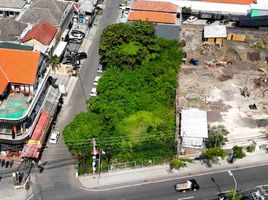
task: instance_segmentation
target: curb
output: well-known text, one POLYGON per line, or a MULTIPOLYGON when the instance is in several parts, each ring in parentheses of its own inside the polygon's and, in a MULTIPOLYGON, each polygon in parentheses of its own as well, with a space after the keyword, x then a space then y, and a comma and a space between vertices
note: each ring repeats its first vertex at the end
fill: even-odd
POLYGON ((112 190, 121 188, 137 186, 138 185, 150 184, 156 182, 161 182, 169 180, 173 180, 185 177, 200 176, 205 174, 209 174, 218 173, 230 170, 238 170, 251 168, 264 166, 268 166, 268 154, 264 152, 260 151, 249 155, 245 158, 241 160, 238 160, 232 164, 224 160, 221 161, 209 168, 204 164, 199 161, 195 161, 195 162, 182 169, 171 172, 168 165, 161 165, 149 167, 123 170, 113 173, 106 173, 101 175, 100 184, 97 183, 97 179, 93 179, 93 175, 88 175, 77 177, 83 189, 93 191, 112 190))
MULTIPOLYGON (((191 173, 185 174, 180 175, 182 176, 178 176, 179 174, 178 172, 171 174, 173 175, 167 176, 163 176, 156 178, 147 179, 145 180, 135 181, 135 183, 126 182, 121 184, 117 184, 106 186, 95 187, 91 187, 81 186, 80 188, 87 191, 97 192, 102 191, 116 190, 126 188, 139 186, 152 184, 154 183, 158 183, 179 179, 181 179, 199 176, 205 176, 205 175, 221 173, 229 171, 229 170, 234 171, 243 170, 252 168, 257 167, 268 166, 267 162, 263 163, 253 165, 245 166, 238 167, 240 166, 234 166, 222 169, 218 169, 200 173, 195 173, 189 174, 191 173)), ((81 185, 84 185, 81 183, 80 181, 81 185)))

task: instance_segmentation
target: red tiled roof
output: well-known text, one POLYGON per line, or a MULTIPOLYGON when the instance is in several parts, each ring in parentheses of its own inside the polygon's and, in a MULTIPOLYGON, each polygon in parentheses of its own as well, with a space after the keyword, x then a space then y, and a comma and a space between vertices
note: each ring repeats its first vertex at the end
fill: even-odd
POLYGON ((177 5, 174 4, 170 2, 152 1, 148 1, 144 0, 146 1, 137 1, 133 2, 131 9, 133 10, 146 11, 162 12, 173 13, 177 13, 178 8, 177 5))
POLYGON ((23 39, 22 42, 26 42, 32 39, 34 39, 38 41, 44 45, 49 45, 53 39, 56 33, 57 33, 57 29, 53 26, 50 24, 46 22, 40 22, 40 23, 34 26, 33 27, 26 35, 23 39))
POLYGON ((131 21, 139 20, 151 22, 156 23, 162 23, 171 24, 175 24, 176 20, 176 15, 168 13, 153 12, 143 11, 131 11, 128 16, 128 20, 131 21))
POLYGON ((250 4, 255 3, 258 1, 256 0, 203 0, 204 2, 208 2, 223 3, 238 4, 250 4))
POLYGON ((36 79, 36 75, 38 68, 40 56, 40 52, 34 51, 28 51, 9 49, 0 49, 0 94, 4 91, 7 86, 9 82, 21 84, 26 84, 33 85, 36 79))

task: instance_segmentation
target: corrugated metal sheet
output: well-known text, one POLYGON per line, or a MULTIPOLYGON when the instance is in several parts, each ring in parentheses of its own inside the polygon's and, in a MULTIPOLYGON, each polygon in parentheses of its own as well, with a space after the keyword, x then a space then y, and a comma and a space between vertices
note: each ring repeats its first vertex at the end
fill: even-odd
POLYGON ((182 110, 181 115, 181 133, 180 133, 182 137, 189 137, 204 138, 208 138, 208 131, 207 116, 207 112, 194 108, 193 108, 186 110, 182 110))

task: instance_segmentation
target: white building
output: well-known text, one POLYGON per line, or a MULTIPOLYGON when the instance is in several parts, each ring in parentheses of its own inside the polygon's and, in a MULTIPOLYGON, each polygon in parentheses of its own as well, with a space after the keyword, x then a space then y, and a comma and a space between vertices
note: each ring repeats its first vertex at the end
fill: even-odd
POLYGON ((181 115, 181 125, 180 134, 182 142, 182 147, 193 148, 200 149, 204 147, 204 139, 208 138, 208 133, 207 116, 207 112, 194 108, 193 108, 186 110, 182 110, 181 115))

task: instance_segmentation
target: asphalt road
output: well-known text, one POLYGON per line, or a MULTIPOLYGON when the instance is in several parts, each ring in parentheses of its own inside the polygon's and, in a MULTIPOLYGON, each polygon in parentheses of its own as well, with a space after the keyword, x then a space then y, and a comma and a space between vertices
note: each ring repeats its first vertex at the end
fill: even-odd
MULTIPOLYGON (((122 189, 107 191, 93 192, 82 189, 80 184, 74 177, 74 161, 65 147, 61 138, 57 145, 48 145, 43 154, 41 161, 45 168, 42 174, 36 173, 32 199, 55 200, 89 200, 148 200, 152 199, 157 200, 177 200, 185 198, 200 199, 208 200, 209 198, 214 196, 218 193, 218 189, 214 182, 211 181, 210 177, 214 178, 222 191, 228 190, 232 188, 234 184, 232 179, 227 172, 204 176, 195 177, 200 185, 200 190, 196 192, 181 193, 175 192, 173 185, 177 182, 185 181, 185 179, 172 180, 122 189)), ((119 13, 118 5, 120 0, 107 0, 107 5, 99 24, 99 27, 96 33, 90 49, 88 52, 88 58, 85 63, 80 72, 80 78, 75 87, 68 106, 62 110, 58 120, 57 127, 61 130, 73 119, 76 114, 86 110, 86 99, 88 99, 90 90, 91 90, 99 60, 98 50, 99 39, 102 31, 107 25, 115 22, 119 13)), ((252 188, 258 185, 264 184, 268 184, 268 166, 246 169, 233 172, 238 182, 238 189, 242 190, 252 188)))
MULTIPOLYGON (((74 168, 74 161, 64 144, 61 136, 57 145, 48 144, 47 148, 44 149, 40 162, 44 167, 43 174, 35 173, 34 180, 35 183, 31 193, 28 195, 32 199, 43 199, 47 200, 60 199, 64 199, 68 198, 72 199, 76 199, 75 196, 84 193, 80 188, 80 184, 74 177, 75 173, 74 168)), ((98 51, 99 41, 102 31, 107 25, 115 23, 119 15, 119 0, 107 0, 105 9, 100 20, 96 33, 92 41, 91 47, 87 53, 88 57, 80 71, 79 76, 80 80, 76 84, 71 97, 69 103, 59 114, 56 126, 58 130, 62 131, 67 124, 75 117, 75 115, 86 110, 86 101, 89 97, 89 94, 92 87, 94 79, 97 73, 97 69, 99 61, 99 56, 98 51)), ((89 194, 85 194, 85 198, 89 194)))
MULTIPOLYGON (((178 182, 182 182, 190 178, 190 177, 180 179, 163 181, 155 183, 122 189, 120 189, 109 191, 94 192, 84 191, 79 192, 65 198, 67 200, 79 199, 84 200, 88 199, 97 200, 164 200, 180 200, 187 199, 206 200, 215 199, 216 195, 218 194, 219 190, 223 192, 230 190, 234 188, 234 182, 231 176, 226 172, 217 173, 208 175, 203 175, 196 177, 191 177, 191 178, 195 178, 200 186, 200 190, 195 192, 191 191, 184 193, 180 193, 175 191, 173 185, 178 182), (218 187, 211 179, 212 176, 218 185, 218 187)), ((268 165, 264 166, 240 170, 232 171, 237 180, 238 186, 238 190, 245 191, 245 193, 250 193, 246 191, 260 185, 268 184, 268 165)))

